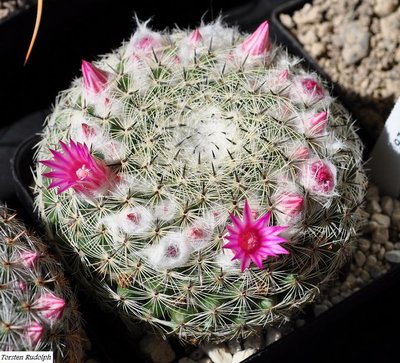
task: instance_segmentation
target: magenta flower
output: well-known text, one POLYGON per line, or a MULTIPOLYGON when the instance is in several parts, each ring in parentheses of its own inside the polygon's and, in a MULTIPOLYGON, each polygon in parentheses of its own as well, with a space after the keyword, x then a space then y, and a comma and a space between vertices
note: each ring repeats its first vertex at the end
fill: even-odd
POLYGON ((243 221, 232 214, 229 215, 234 225, 227 227, 229 234, 226 238, 230 241, 222 247, 232 249, 235 254, 232 260, 237 259, 241 261, 241 269, 242 273, 249 265, 252 260, 261 270, 263 267, 263 261, 270 256, 276 256, 279 254, 286 254, 290 253, 278 244, 286 242, 285 238, 278 236, 282 231, 286 230, 287 226, 268 226, 270 215, 270 211, 256 220, 254 220, 250 206, 246 200, 244 211, 243 221))
POLYGON ((38 255, 36 252, 24 251, 26 252, 22 252, 20 256, 24 265, 29 268, 33 266, 35 263, 38 257, 38 255))
POLYGON ((314 98, 318 100, 322 99, 325 95, 324 91, 322 87, 315 79, 311 78, 305 78, 301 80, 301 85, 303 89, 303 90, 308 96, 312 96, 314 98))
POLYGON ((261 55, 270 50, 271 44, 269 37, 269 26, 268 21, 264 21, 255 31, 255 32, 245 39, 241 46, 242 53, 248 54, 252 56, 257 56, 261 55))
POLYGON ((51 293, 46 293, 41 295, 37 301, 31 306, 39 311, 43 317, 54 321, 60 319, 62 315, 65 305, 65 300, 51 293))
POLYGON ((197 46, 202 40, 202 36, 198 28, 191 33, 191 34, 189 42, 192 46, 197 46))
POLYGON ((315 115, 306 121, 307 125, 312 134, 319 135, 325 132, 328 119, 328 113, 325 111, 315 114, 315 115))
POLYGON ((95 192, 106 188, 112 180, 112 173, 109 167, 102 161, 92 156, 86 144, 77 143, 70 139, 70 146, 61 141, 59 141, 64 154, 54 150, 50 150, 54 157, 54 160, 44 160, 39 162, 53 169, 51 172, 43 173, 43 176, 53 179, 48 188, 58 187, 57 195, 72 187, 76 192, 89 195, 95 192))
POLYGON ((302 181, 305 187, 311 191, 317 194, 326 195, 332 192, 335 187, 336 183, 336 169, 334 165, 330 162, 317 159, 312 159, 305 165, 305 169, 302 176, 302 181))
POLYGON ((95 94, 102 92, 106 88, 108 81, 108 73, 96 67, 92 63, 82 60, 82 67, 81 65, 82 70, 83 80, 85 89, 95 94))
POLYGON ((27 327, 26 326, 25 333, 32 346, 35 346, 42 336, 43 334, 44 329, 43 328, 39 323, 35 322, 32 323, 32 324, 27 327))
POLYGON ((300 214, 304 203, 304 198, 300 195, 296 193, 290 192, 284 192, 278 197, 277 202, 277 209, 281 212, 290 217, 294 217, 300 214))

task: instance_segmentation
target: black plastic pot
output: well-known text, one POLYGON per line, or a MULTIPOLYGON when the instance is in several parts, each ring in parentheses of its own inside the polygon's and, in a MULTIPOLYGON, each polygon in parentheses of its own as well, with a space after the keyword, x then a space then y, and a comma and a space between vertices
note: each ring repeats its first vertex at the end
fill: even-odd
MULTIPOLYGON (((400 314, 397 314, 398 308, 398 287, 400 283, 400 265, 383 276, 330 309, 318 317, 313 319, 305 325, 272 344, 262 351, 246 360, 247 363, 265 363, 303 361, 313 361, 312 357, 323 357, 324 362, 333 362, 343 358, 344 352, 352 352, 353 358, 358 360, 364 357, 368 363, 372 357, 376 357, 376 361, 384 361, 384 357, 394 353, 389 349, 395 349, 397 337, 391 334, 391 329, 399 331, 400 321, 400 314)), ((123 332, 124 328, 117 317, 104 315, 91 302, 87 307, 89 316, 88 325, 95 334, 93 339, 100 341, 108 356, 106 362, 122 362, 121 357, 133 354, 131 346, 135 342, 129 342, 126 334, 124 343, 119 336, 116 342, 114 331, 123 332), (108 324, 108 329, 103 327, 108 324)), ((33 181, 31 170, 32 166, 33 148, 38 141, 38 137, 31 137, 21 144, 15 154, 11 164, 17 194, 22 204, 34 220, 38 219, 33 210, 33 201, 30 186, 33 181)), ((140 357, 134 361, 141 362, 140 357)))

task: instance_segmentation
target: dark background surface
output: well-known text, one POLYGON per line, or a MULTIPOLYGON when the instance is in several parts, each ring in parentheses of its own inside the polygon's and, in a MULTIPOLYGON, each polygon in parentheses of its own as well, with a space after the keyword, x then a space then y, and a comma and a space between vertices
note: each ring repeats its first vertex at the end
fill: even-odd
MULTIPOLYGON (((46 111, 50 108, 58 92, 67 87, 73 77, 79 76, 81 59, 93 60, 97 54, 105 53, 118 46, 122 40, 128 38, 134 26, 133 16, 135 12, 142 21, 153 16, 152 26, 157 30, 176 24, 183 28, 196 26, 202 17, 206 21, 214 19, 222 12, 229 24, 239 24, 242 30, 252 30, 262 21, 269 17, 273 8, 285 1, 277 0, 265 0, 243 1, 238 0, 182 1, 170 1, 76 0, 46 0, 39 37, 28 65, 23 68, 23 62, 35 21, 35 8, 0 24, 0 68, 2 73, 0 77, 0 199, 15 208, 23 209, 16 197, 9 167, 9 161, 17 145, 25 138, 40 131, 46 111)), ((290 335, 272 346, 268 351, 255 358, 254 362, 277 362, 312 361, 395 362, 400 361, 400 306, 399 301, 400 279, 398 269, 380 281, 363 290, 320 317, 316 322, 299 331, 296 335, 290 335)), ((121 329, 118 322, 108 315, 108 320, 93 328, 103 332, 97 343, 110 350, 104 361, 133 361, 133 353, 128 341, 118 336, 119 344, 123 343, 126 349, 115 351, 118 346, 115 333, 121 329)), ((89 308, 84 313, 89 325, 101 322, 98 310, 89 308)))

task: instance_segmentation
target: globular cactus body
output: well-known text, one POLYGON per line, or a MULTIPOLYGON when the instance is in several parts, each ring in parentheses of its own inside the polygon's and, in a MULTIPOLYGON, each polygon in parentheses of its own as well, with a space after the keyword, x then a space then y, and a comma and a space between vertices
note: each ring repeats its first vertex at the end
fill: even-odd
POLYGON ((281 48, 272 47, 268 37, 268 23, 264 22, 253 34, 247 37, 217 22, 189 32, 156 33, 141 23, 130 41, 94 64, 83 62, 83 78, 76 80, 70 89, 61 94, 45 129, 39 146, 36 176, 36 205, 49 229, 57 234, 83 275, 94 277, 99 296, 127 316, 137 317, 158 327, 165 333, 177 333, 182 340, 198 341, 205 339, 216 341, 245 336, 265 325, 278 323, 316 295, 320 283, 329 279, 346 260, 359 222, 357 211, 363 197, 366 182, 361 166, 361 145, 346 111, 329 95, 316 74, 309 74, 281 48))
POLYGON ((83 343, 85 339, 77 306, 70 288, 64 277, 60 264, 53 259, 49 254, 45 245, 38 239, 30 234, 22 224, 17 220, 16 215, 0 204, 0 351, 31 351, 36 350, 53 352, 54 362, 78 362, 83 360, 83 343))

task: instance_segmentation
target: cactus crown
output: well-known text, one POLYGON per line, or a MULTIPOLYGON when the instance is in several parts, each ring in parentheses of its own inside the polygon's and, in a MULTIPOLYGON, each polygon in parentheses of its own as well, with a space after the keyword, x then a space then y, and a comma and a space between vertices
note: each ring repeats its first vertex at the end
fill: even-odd
POLYGON ((266 21, 247 39, 234 28, 226 28, 218 21, 191 32, 177 30, 170 33, 156 33, 141 23, 129 42, 94 63, 83 63, 83 76, 58 98, 54 111, 48 119, 39 147, 36 177, 36 204, 45 222, 64 242, 73 261, 78 263, 82 273, 97 276, 99 294, 127 315, 137 317, 155 325, 166 333, 176 333, 184 340, 220 340, 247 335, 263 326, 285 320, 292 310, 313 299, 321 282, 327 280, 345 261, 359 221, 357 211, 365 190, 365 178, 361 168, 361 144, 344 109, 331 98, 316 74, 309 74, 281 48, 271 46, 266 21), (75 142, 87 145, 91 153, 86 159, 73 155, 75 142), (64 180, 67 169, 71 187, 59 195, 54 187, 64 180), (101 164, 102 173, 89 169, 89 161, 101 164), (61 145, 60 152, 48 151, 61 145), (92 181, 105 180, 98 185, 92 181))
POLYGON ((0 351, 42 350, 54 352, 54 358, 56 362, 76 362, 81 360, 83 355, 82 344, 84 337, 80 322, 80 316, 70 288, 64 277, 60 265, 51 256, 42 242, 30 234, 22 224, 17 220, 16 214, 0 204, 0 351))

